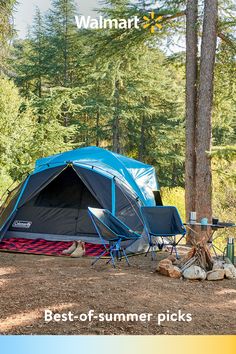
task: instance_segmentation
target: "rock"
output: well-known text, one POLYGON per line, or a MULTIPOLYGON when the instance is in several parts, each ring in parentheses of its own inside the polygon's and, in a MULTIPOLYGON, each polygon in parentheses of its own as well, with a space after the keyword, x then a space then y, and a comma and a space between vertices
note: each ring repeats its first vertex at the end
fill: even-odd
POLYGON ((234 277, 230 269, 226 268, 225 270, 224 268, 225 274, 225 278, 229 279, 233 279, 234 277))
POLYGON ((184 270, 183 275, 184 278, 192 280, 202 280, 206 279, 206 273, 202 268, 198 266, 193 265, 188 268, 184 270))
POLYGON ((172 278, 181 278, 182 274, 181 270, 176 266, 173 266, 173 267, 169 269, 169 276, 172 278))
POLYGON ((171 261, 173 263, 177 261, 176 257, 173 255, 169 255, 166 259, 171 261))
POLYGON ((172 264, 172 260, 176 259, 173 255, 171 258, 169 257, 164 259, 160 261, 158 265, 157 270, 160 274, 174 278, 180 278, 182 274, 180 269, 172 264))
POLYGON ((224 263, 221 261, 218 260, 214 261, 212 270, 224 269, 223 268, 224 263))
POLYGON ((159 265, 166 264, 172 265, 170 264, 172 264, 172 261, 167 258, 164 259, 159 262, 159 265))
POLYGON ((224 264, 225 275, 227 279, 228 277, 227 275, 231 276, 229 274, 229 271, 232 275, 232 278, 236 278, 236 269, 233 264, 224 264))
POLYGON ((158 266, 157 271, 161 274, 168 276, 169 276, 169 272, 171 268, 172 270, 173 266, 171 262, 171 261, 167 262, 162 262, 162 263, 160 262, 158 266))
POLYGON ((170 271, 172 267, 170 266, 161 266, 160 268, 159 266, 158 272, 163 275, 168 276, 169 276, 169 271, 170 271))
POLYGON ((172 262, 168 259, 166 258, 162 260, 158 263, 157 270, 158 272, 160 268, 165 268, 167 266, 172 266, 172 262))
POLYGON ((212 281, 216 280, 220 280, 224 279, 225 271, 224 269, 216 269, 218 270, 214 270, 207 272, 207 280, 214 280, 212 281))
POLYGON ((165 259, 159 262, 157 270, 160 274, 171 277, 172 278, 180 278, 182 275, 181 271, 178 267, 174 266, 170 260, 169 259, 165 259))

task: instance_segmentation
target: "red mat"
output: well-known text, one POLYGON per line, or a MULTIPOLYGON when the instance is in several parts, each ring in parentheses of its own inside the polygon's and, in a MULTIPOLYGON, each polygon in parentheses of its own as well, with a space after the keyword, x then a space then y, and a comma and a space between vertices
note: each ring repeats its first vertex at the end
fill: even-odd
MULTIPOLYGON (((8 239, 3 239, 0 244, 0 250, 5 250, 24 253, 40 254, 44 255, 63 256, 62 251, 70 247, 73 242, 52 241, 48 241, 43 239, 37 239, 31 240, 33 239, 15 238, 10 238, 8 239)), ((104 246, 102 245, 93 244, 89 243, 85 243, 85 256, 97 256, 101 254, 104 250, 104 246)))

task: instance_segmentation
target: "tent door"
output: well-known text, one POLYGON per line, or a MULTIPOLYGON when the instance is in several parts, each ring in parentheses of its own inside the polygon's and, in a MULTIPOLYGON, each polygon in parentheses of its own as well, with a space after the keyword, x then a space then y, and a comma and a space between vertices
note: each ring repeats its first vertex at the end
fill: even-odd
MULTIPOLYGON (((80 233, 81 229, 82 209, 81 211, 80 207, 82 203, 82 198, 85 191, 85 187, 86 188, 84 184, 83 184, 81 188, 81 192, 80 197, 78 201, 78 205, 77 214, 75 218, 75 235, 78 235, 80 233)), ((79 176, 78 177, 79 179, 79 176)))
POLYGON ((72 167, 65 168, 54 178, 37 194, 20 207, 18 210, 14 220, 10 227, 10 231, 29 233, 34 233, 66 235, 80 235, 78 234, 94 235, 95 231, 88 214, 88 206, 97 207, 101 207, 100 203, 99 203, 87 187, 83 181, 72 167), (20 220, 28 221, 29 227, 22 229, 22 226, 15 222, 20 220))

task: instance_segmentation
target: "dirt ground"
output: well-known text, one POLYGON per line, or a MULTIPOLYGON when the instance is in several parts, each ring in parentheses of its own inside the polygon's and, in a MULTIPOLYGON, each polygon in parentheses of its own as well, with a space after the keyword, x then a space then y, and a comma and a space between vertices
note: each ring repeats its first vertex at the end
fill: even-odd
MULTIPOLYGON (((117 335, 128 334, 236 334, 235 316, 236 300, 236 280, 225 280, 216 282, 200 281, 189 281, 165 277, 154 272, 157 262, 141 255, 130 258, 131 267, 127 266, 123 260, 115 270, 103 260, 91 268, 91 258, 75 259, 60 257, 41 256, 0 252, 0 334, 113 334, 117 335), (45 308, 60 313, 71 312, 76 315, 87 312, 91 309, 97 313, 149 313, 153 314, 151 322, 100 322, 96 320, 82 322, 78 320, 63 322, 44 322, 44 312, 45 308), (167 313, 167 309, 171 313, 183 312, 192 314, 192 321, 164 322, 160 325, 157 324, 157 315, 161 313, 167 313)), ((157 254, 159 259, 166 257, 166 253, 157 254)))

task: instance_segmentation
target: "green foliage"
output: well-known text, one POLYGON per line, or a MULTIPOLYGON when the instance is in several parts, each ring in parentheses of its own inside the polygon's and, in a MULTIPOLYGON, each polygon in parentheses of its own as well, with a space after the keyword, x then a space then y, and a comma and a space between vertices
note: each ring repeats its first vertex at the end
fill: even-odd
MULTIPOLYGON (((234 154, 226 157, 227 159, 223 158, 223 155, 218 156, 214 156, 213 161, 213 167, 214 171, 213 176, 213 184, 214 188, 213 193, 214 196, 213 201, 213 207, 214 215, 224 221, 233 222, 235 223, 236 207, 236 167, 235 148, 234 150, 234 154)), ((236 232, 235 228, 231 229, 226 229, 218 231, 217 236, 219 235, 219 238, 217 238, 217 246, 223 251, 225 246, 226 241, 226 237, 236 237, 236 232)))
POLYGON ((52 0, 52 7, 49 11, 45 19, 44 25, 45 25, 45 35, 47 43, 47 49, 45 52, 45 57, 47 76, 50 81, 50 84, 54 86, 60 86, 69 87, 73 86, 75 81, 77 81, 77 68, 79 64, 79 60, 78 55, 80 51, 80 39, 75 24, 74 16, 76 13, 76 7, 73 0, 52 0))
POLYGON ((15 5, 17 1, 15 0, 9 0, 5 1, 1 1, 0 4, 0 37, 1 49, 0 54, 2 60, 2 55, 4 58, 4 50, 5 50, 8 43, 8 40, 12 38, 14 33, 13 26, 13 10, 15 5))
POLYGON ((22 92, 25 96, 30 97, 31 93, 37 94, 40 98, 42 96, 42 92, 44 88, 47 70, 47 65, 46 56, 47 50, 45 34, 45 27, 42 16, 38 8, 36 8, 36 12, 34 20, 32 29, 27 40, 21 41, 15 43, 15 56, 14 60, 17 60, 16 70, 21 74, 17 76, 16 81, 22 92))
POLYGON ((226 145, 230 145, 235 143, 236 137, 236 108, 235 104, 236 96, 236 82, 235 67, 236 63, 235 59, 236 49, 235 52, 224 43, 223 42, 218 49, 215 76, 214 105, 213 116, 213 134, 214 142, 213 140, 215 146, 226 145))
POLYGON ((1 132, 0 149, 0 158, 1 174, 7 177, 0 180, 2 188, 7 186, 8 182, 12 179, 17 179, 32 166, 31 146, 34 144, 35 122, 33 113, 27 102, 20 97, 17 89, 12 82, 5 78, 0 78, 0 128, 1 132))
POLYGON ((161 191, 162 198, 164 205, 176 206, 178 210, 183 221, 187 220, 186 219, 185 214, 185 200, 184 189, 180 187, 171 188, 165 187, 166 188, 162 188, 161 191))
POLYGON ((76 134, 76 124, 73 123, 81 109, 81 104, 80 100, 83 93, 79 88, 75 90, 64 88, 55 88, 48 97, 40 98, 36 96, 31 100, 31 104, 38 119, 37 120, 35 136, 35 140, 37 143, 33 148, 32 153, 36 158, 72 149, 80 144, 74 142, 76 134))

